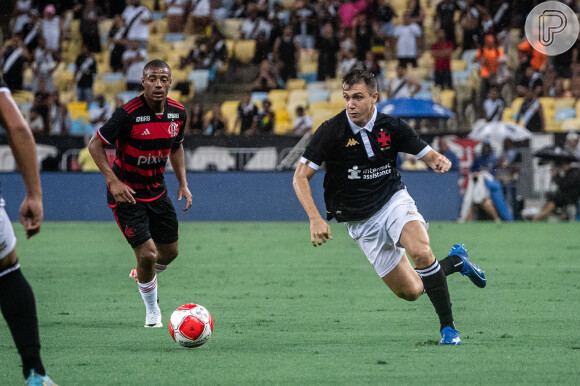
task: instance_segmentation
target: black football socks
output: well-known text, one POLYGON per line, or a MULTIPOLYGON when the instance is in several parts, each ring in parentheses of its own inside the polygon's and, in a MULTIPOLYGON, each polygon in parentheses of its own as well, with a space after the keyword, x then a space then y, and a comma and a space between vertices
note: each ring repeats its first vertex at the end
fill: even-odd
POLYGON ((441 268, 440 263, 436 260, 430 267, 415 270, 423 281, 424 288, 440 319, 441 329, 447 326, 454 328, 450 297, 446 279, 446 276, 441 268))
POLYGON ((463 260, 459 257, 455 255, 451 256, 448 256, 443 259, 439 261, 441 268, 446 276, 461 271, 463 267, 463 260))
POLYGON ((26 379, 31 369, 35 369, 36 373, 43 376, 45 372, 40 355, 40 344, 37 315, 33 291, 20 269, 18 269, 0 277, 0 308, 5 319, 8 325, 23 363, 23 374, 26 379))

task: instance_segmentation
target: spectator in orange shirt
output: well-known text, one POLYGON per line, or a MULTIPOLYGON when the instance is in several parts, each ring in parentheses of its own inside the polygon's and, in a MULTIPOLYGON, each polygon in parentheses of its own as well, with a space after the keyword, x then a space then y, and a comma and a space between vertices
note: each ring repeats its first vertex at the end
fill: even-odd
POLYGON ((535 71, 543 71, 546 67, 548 56, 534 49, 532 45, 526 40, 518 46, 519 54, 519 60, 521 65, 524 65, 528 63, 533 67, 535 71))
POLYGON ((482 80, 481 85, 478 105, 481 107, 484 100, 487 96, 490 86, 497 82, 497 75, 499 66, 501 61, 505 61, 504 52, 502 47, 498 47, 494 35, 489 34, 484 37, 484 46, 478 50, 474 59, 474 62, 479 62, 481 65, 480 75, 482 80))

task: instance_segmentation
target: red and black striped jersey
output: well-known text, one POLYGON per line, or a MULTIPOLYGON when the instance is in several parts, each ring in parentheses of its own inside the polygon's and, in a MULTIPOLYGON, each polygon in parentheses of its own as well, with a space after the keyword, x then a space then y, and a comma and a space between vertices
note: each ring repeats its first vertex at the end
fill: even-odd
POLYGON ((178 146, 183 142, 186 117, 184 106, 172 99, 166 98, 164 113, 157 115, 146 103, 145 99, 143 95, 133 99, 123 106, 117 109, 107 123, 98 130, 97 134, 101 141, 108 145, 116 144, 117 148, 113 169, 119 179, 136 191, 135 199, 149 200, 160 196, 166 190, 163 174, 166 163, 172 148, 178 146))

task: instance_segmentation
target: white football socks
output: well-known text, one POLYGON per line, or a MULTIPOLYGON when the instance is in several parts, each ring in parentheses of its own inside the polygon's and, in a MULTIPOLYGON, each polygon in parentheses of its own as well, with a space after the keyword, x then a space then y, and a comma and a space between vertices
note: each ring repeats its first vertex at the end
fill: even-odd
POLYGON ((156 263, 155 266, 155 273, 158 274, 162 272, 168 268, 168 265, 164 265, 156 263))
POLYGON ((139 289, 140 292, 146 307, 146 311, 149 312, 156 310, 158 306, 157 303, 157 276, 156 274, 151 282, 145 283, 138 283, 139 289))

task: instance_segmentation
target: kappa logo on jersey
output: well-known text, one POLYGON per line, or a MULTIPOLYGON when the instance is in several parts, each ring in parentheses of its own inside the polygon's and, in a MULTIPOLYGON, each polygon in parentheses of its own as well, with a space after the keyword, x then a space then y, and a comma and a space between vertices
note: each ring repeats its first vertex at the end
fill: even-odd
POLYGON ((179 114, 177 113, 168 113, 167 116, 168 119, 174 119, 179 118, 179 114))
POLYGON ((151 118, 149 117, 151 116, 140 116, 136 117, 136 123, 143 122, 149 122, 151 118))
POLYGON ((361 170, 358 169, 358 166, 354 165, 353 168, 349 169, 348 172, 348 179, 352 179, 350 180, 357 179, 361 179, 360 172, 361 174, 361 170))
POLYGON ((149 135, 151 134, 149 130, 147 128, 142 132, 141 136, 142 134, 142 136, 149 135))
POLYGON ((178 135, 179 131, 179 126, 177 123, 173 122, 169 125, 168 132, 172 137, 176 137, 178 135))
POLYGON ((137 165, 146 164, 148 165, 151 164, 159 163, 167 161, 167 157, 160 154, 156 155, 152 155, 150 152, 147 157, 145 156, 139 156, 137 161, 137 165))
POLYGON ((355 140, 357 139, 351 138, 350 138, 347 143, 346 146, 347 148, 353 146, 357 145, 360 143, 355 140))

